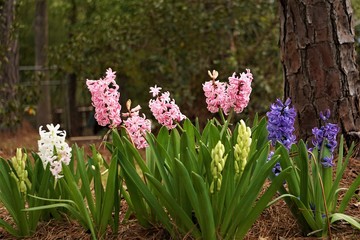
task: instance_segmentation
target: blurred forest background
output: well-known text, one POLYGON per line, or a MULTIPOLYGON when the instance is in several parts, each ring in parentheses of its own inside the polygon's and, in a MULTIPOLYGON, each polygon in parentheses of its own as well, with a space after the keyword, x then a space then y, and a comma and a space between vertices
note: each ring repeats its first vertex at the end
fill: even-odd
MULTIPOLYGON (((239 117, 246 119, 257 112, 263 114, 274 100, 283 96, 283 75, 280 62, 278 2, 273 0, 171 0, 125 0, 53 0, 43 1, 16 0, 13 34, 18 38, 19 50, 19 80, 16 97, 8 110, 0 110, 0 115, 9 114, 9 110, 19 113, 1 122, 1 128, 15 127, 24 117, 36 125, 41 124, 41 118, 60 124, 73 136, 93 134, 95 122, 92 118, 92 112, 90 96, 85 84, 86 79, 98 79, 104 76, 106 69, 110 67, 117 72, 117 82, 120 86, 121 102, 124 107, 127 99, 132 99, 133 106, 140 104, 145 114, 151 118, 147 105, 150 97, 149 87, 156 84, 170 93, 186 116, 191 119, 199 117, 202 122, 211 116, 207 111, 201 83, 210 80, 206 71, 216 69, 219 73, 219 79, 225 81, 234 72, 242 72, 249 67, 254 75, 253 90, 248 108, 239 117), (35 31, 39 16, 36 7, 37 2, 47 2, 45 19, 48 31, 47 51, 46 61, 41 69, 35 67, 35 40, 40 31, 35 31), (38 103, 44 99, 51 116, 41 116, 46 110, 38 103)), ((352 0, 352 6, 354 11, 358 58, 360 54, 360 1, 352 0)))

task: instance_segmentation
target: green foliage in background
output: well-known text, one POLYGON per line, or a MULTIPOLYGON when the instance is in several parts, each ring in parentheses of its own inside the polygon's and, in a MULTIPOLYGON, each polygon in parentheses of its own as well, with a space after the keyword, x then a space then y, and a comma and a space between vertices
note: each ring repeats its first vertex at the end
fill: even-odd
MULTIPOLYGON (((251 68, 255 76, 253 92, 254 101, 250 102, 248 113, 261 112, 277 97, 282 95, 282 78, 278 42, 279 33, 277 7, 277 2, 268 0, 252 1, 231 1, 227 0, 201 1, 184 0, 171 2, 160 0, 148 1, 136 0, 128 1, 106 0, 100 2, 95 0, 54 0, 48 2, 49 44, 49 66, 54 67, 50 72, 50 80, 61 83, 52 88, 52 103, 54 108, 64 108, 66 103, 65 94, 69 74, 75 74, 77 83, 77 106, 90 106, 90 98, 83 83, 87 76, 100 76, 110 66, 119 75, 123 104, 129 98, 138 98, 136 104, 144 105, 148 96, 145 94, 148 90, 146 86, 159 82, 168 90, 176 89, 178 102, 185 110, 184 114, 192 118, 197 112, 201 120, 209 116, 205 109, 205 103, 201 98, 201 83, 207 80, 204 74, 208 70, 215 69, 225 74, 219 77, 224 80, 231 75, 233 70, 242 71, 246 68, 251 68)), ((34 15, 35 1, 18 0, 17 4, 16 25, 20 48, 20 66, 34 66, 34 15)), ((26 96, 20 101, 10 103, 5 112, 15 112, 15 116, 4 122, 13 123, 20 122, 25 109, 30 110, 36 105, 39 95, 39 82, 35 82, 34 71, 22 70, 20 74, 21 85, 15 88, 26 90, 19 92, 18 96, 26 96)), ((358 1, 352 0, 356 34, 358 58, 359 60, 360 5, 358 1)), ((4 49, 0 48, 0 55, 3 55, 4 49)))
MULTIPOLYGON (((208 116, 202 96, 202 83, 208 80, 205 73, 209 70, 215 69, 225 74, 218 77, 225 81, 234 71, 241 72, 246 68, 250 68, 255 76, 253 92, 254 101, 249 106, 250 112, 261 111, 277 96, 281 95, 282 77, 279 61, 277 4, 270 1, 229 1, 225 0, 207 1, 164 1, 160 0, 150 1, 135 0, 131 1, 106 0, 102 1, 89 0, 74 1, 57 0, 49 2, 49 42, 50 66, 56 66, 57 70, 51 70, 51 79, 66 81, 69 74, 75 74, 77 81, 77 105, 90 105, 90 98, 83 83, 88 75, 101 77, 104 70, 110 67, 117 73, 122 94, 121 99, 124 104, 128 98, 137 99, 136 103, 145 106, 148 98, 148 87, 157 83, 169 90, 176 89, 176 99, 188 117, 193 117, 196 113, 200 113, 200 119, 204 119, 208 116)), ((34 6, 32 2, 24 1, 20 8, 22 29, 20 33, 22 54, 20 59, 22 65, 33 65, 33 33, 32 29, 34 6)), ((55 97, 64 91, 54 91, 54 105, 58 105, 61 98, 55 97)))

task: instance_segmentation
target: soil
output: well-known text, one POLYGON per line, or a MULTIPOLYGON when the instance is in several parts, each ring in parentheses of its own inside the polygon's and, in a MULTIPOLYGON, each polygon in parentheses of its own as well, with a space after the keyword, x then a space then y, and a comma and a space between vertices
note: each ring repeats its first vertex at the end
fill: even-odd
MULTIPOLYGON (((255 239, 268 240, 277 239, 281 240, 290 239, 318 239, 313 237, 307 237, 301 236, 301 232, 285 203, 280 201, 265 210, 254 224, 248 233, 245 239, 255 239)), ((59 239, 90 239, 90 234, 83 229, 76 221, 64 217, 62 220, 54 220, 40 223, 35 235, 24 239, 44 239, 48 240, 59 239)), ((25 148, 29 151, 37 151, 37 141, 39 138, 38 131, 31 126, 28 122, 24 122, 21 127, 14 133, 0 133, 0 158, 8 159, 15 155, 16 148, 20 147, 25 148)), ((135 239, 170 239, 169 235, 161 227, 148 229, 141 227, 134 217, 122 223, 117 234, 113 235, 109 229, 107 239, 122 239, 126 240, 135 239)), ((349 225, 343 222, 338 222, 332 229, 332 239, 360 239, 360 231, 354 229, 349 225)), ((351 159, 341 184, 345 187, 350 185, 360 172, 360 159, 351 159)), ((350 215, 360 219, 360 203, 358 199, 353 198, 346 211, 350 215)), ((88 144, 93 143, 99 145, 101 140, 82 141, 78 140, 76 143, 88 149, 88 144)), ((15 239, 1 228, 0 229, 0 239, 15 239)), ((0 206, 0 217, 6 221, 10 218, 5 209, 0 206)), ((122 202, 122 209, 119 218, 123 219, 127 208, 126 202, 122 202)), ((71 144, 76 142, 68 142, 71 144)), ((357 193, 359 196, 359 189, 357 193)))

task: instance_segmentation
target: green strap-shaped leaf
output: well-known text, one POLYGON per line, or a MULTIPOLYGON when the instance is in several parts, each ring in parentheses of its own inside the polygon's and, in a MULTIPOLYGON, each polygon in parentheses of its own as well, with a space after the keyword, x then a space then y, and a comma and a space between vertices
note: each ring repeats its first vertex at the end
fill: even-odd
POLYGON ((345 210, 349 203, 351 199, 354 195, 355 191, 359 188, 360 184, 360 175, 358 175, 356 179, 354 181, 350 186, 346 193, 341 201, 338 212, 340 213, 344 213, 345 210))
POLYGON ((172 196, 174 193, 174 188, 173 183, 170 179, 169 173, 165 171, 166 160, 168 160, 169 156, 166 150, 163 146, 159 144, 153 135, 149 133, 148 135, 147 133, 147 138, 149 146, 153 152, 154 154, 155 159, 154 160, 157 167, 156 169, 159 171, 161 177, 164 182, 165 186, 166 186, 168 191, 172 192, 172 196))
MULTIPOLYGON (((298 162, 300 174, 299 173, 300 179, 300 198, 302 202, 303 202, 305 206, 309 206, 308 188, 309 182, 309 161, 307 148, 304 142, 301 140, 299 144, 299 162, 298 162)), ((296 171, 296 168, 291 170, 296 171)))
POLYGON ((182 162, 176 159, 175 162, 175 168, 178 173, 178 177, 182 180, 182 185, 186 192, 189 200, 198 222, 199 222, 200 228, 202 228, 204 224, 207 224, 206 219, 204 219, 204 216, 200 213, 198 197, 197 196, 197 192, 195 191, 193 183, 188 172, 182 162))
POLYGON ((0 219, 0 227, 4 228, 7 232, 16 237, 22 237, 16 229, 2 219, 0 219))
POLYGON ((194 185, 195 191, 197 192, 199 204, 199 209, 200 213, 207 222, 207 224, 203 224, 204 228, 201 229, 202 233, 202 238, 204 239, 211 240, 215 240, 216 238, 216 229, 212 207, 210 200, 210 194, 209 190, 204 181, 199 175, 193 172, 192 173, 192 177, 194 185))
MULTIPOLYGON (((241 181, 237 186, 232 200, 230 204, 221 227, 221 233, 225 236, 232 236, 235 232, 236 226, 235 221, 238 222, 246 221, 246 217, 251 210, 252 206, 260 192, 265 181, 276 161, 276 159, 272 159, 264 164, 260 169, 255 175, 251 177, 251 182, 247 185, 245 185, 249 183, 241 181), (246 191, 241 190, 246 188, 246 191), (237 214, 241 212, 241 215, 237 214)), ((267 158, 268 148, 265 148, 260 156, 262 158, 267 158)), ((250 166, 246 166, 244 172, 245 173, 250 166)))
POLYGON ((340 220, 343 220, 347 222, 359 230, 360 230, 360 220, 345 214, 340 213, 336 213, 331 215, 331 223, 333 223, 340 220))
POLYGON ((118 173, 117 168, 118 170, 118 150, 116 150, 112 156, 110 165, 107 179, 105 192, 104 197, 102 203, 101 212, 97 214, 101 214, 100 222, 99 227, 99 233, 102 237, 103 234, 106 230, 108 223, 111 218, 113 209, 114 209, 114 204, 115 196, 119 190, 115 189, 116 183, 118 179, 117 177, 118 173))
MULTIPOLYGON (((64 186, 69 192, 71 197, 80 213, 83 217, 87 226, 90 230, 94 239, 96 239, 97 233, 94 227, 94 225, 86 204, 80 191, 70 170, 67 166, 63 164, 63 167, 64 179, 60 179, 64 185, 64 186)), ((90 185, 86 188, 90 189, 90 185)), ((87 175, 85 175, 86 180, 87 179, 87 175)), ((83 180, 84 176, 84 174, 82 178, 83 180)), ((93 211, 95 210, 93 207, 93 211)), ((84 181, 83 184, 85 184, 84 181)), ((79 167, 79 162, 78 165, 79 167)))
MULTIPOLYGON (((270 186, 266 191, 260 198, 256 203, 254 206, 249 206, 251 210, 245 219, 247 220, 242 223, 244 224, 239 225, 235 235, 237 239, 243 239, 248 231, 256 220, 268 205, 279 188, 283 184, 285 177, 289 174, 291 169, 289 167, 288 169, 284 169, 272 182, 270 186)), ((235 226, 235 222, 233 225, 235 226)))
MULTIPOLYGON (((157 215, 159 220, 170 233, 172 229, 172 226, 169 217, 168 217, 163 208, 148 187, 142 180, 136 171, 136 170, 123 156, 121 152, 119 152, 119 156, 120 156, 119 162, 127 177, 127 185, 129 180, 133 183, 132 188, 135 188, 141 193, 145 200, 154 211, 157 215)), ((128 186, 129 191, 130 190, 130 186, 128 186)), ((135 205, 134 201, 133 204, 135 205)))
POLYGON ((201 235, 200 234, 192 220, 186 213, 183 209, 172 196, 168 193, 164 187, 157 179, 153 177, 149 174, 145 174, 150 183, 154 186, 156 191, 157 191, 158 197, 169 213, 171 217, 175 222, 175 224, 183 234, 190 232, 197 238, 201 235))
MULTIPOLYGON (((82 149, 81 149, 76 145, 74 145, 73 152, 75 152, 77 157, 77 168, 80 174, 81 179, 83 188, 84 192, 85 190, 85 195, 89 209, 93 216, 96 218, 96 210, 93 198, 90 187, 90 183, 88 177, 88 176, 85 165, 84 153, 82 149)), ((69 170, 67 166, 65 168, 68 174, 69 183, 68 183, 70 188, 71 187, 77 184, 75 184, 75 180, 71 173, 70 168, 69 170)), ((73 194, 74 198, 76 196, 77 192, 76 190, 76 195, 74 192, 73 194)))

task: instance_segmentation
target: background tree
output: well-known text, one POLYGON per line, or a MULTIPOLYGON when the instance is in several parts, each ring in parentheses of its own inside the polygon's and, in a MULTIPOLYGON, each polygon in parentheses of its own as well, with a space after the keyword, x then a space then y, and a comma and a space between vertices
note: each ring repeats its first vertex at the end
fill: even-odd
POLYGON ((280 13, 281 29, 280 36, 281 58, 284 76, 284 92, 285 98, 290 97, 297 110, 297 134, 299 138, 306 139, 311 135, 311 129, 319 124, 319 113, 327 109, 331 110, 332 116, 331 120, 339 123, 342 132, 348 141, 357 136, 360 126, 359 91, 360 81, 356 61, 353 14, 350 1, 332 1, 320 0, 316 1, 286 0, 280 0, 280 13))
POLYGON ((36 80, 41 81, 40 88, 40 92, 38 105, 37 110, 37 125, 39 126, 48 124, 52 122, 51 104, 49 75, 48 70, 48 39, 48 13, 47 0, 36 0, 35 7, 35 75, 38 79, 36 80))
POLYGON ((0 0, 0 33, 1 31, 0 40, 0 130, 12 130, 16 128, 21 121, 21 106, 19 94, 19 88, 18 84, 19 80, 19 51, 15 20, 16 16, 16 1, 12 0, 0 0))

